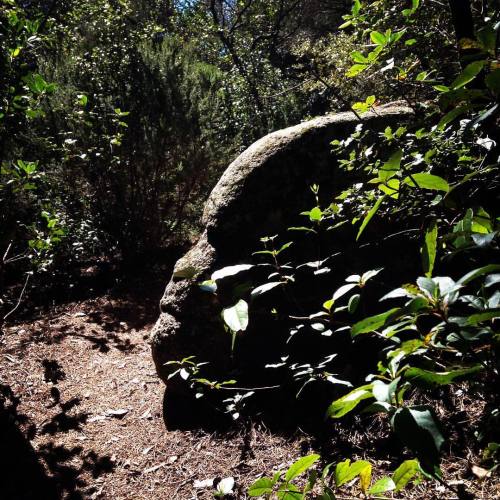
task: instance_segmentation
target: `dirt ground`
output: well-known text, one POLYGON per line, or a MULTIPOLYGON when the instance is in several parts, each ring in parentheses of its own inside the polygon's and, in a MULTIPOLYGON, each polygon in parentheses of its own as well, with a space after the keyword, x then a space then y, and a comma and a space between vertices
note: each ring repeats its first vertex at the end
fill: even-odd
POLYGON ((206 485, 213 479, 233 476, 239 486, 253 478, 244 476, 250 470, 269 470, 289 463, 300 454, 301 439, 291 440, 272 435, 263 428, 253 432, 251 455, 246 453, 246 433, 235 431, 223 436, 204 432, 167 431, 162 416, 164 386, 156 376, 147 339, 158 309, 156 303, 137 304, 137 299, 113 299, 105 297, 61 307, 42 319, 9 327, 1 340, 0 395, 4 403, 1 469, 5 476, 0 482, 0 498, 5 500, 69 498, 164 499, 212 498, 213 489, 206 485))
MULTIPOLYGON (((247 431, 237 429, 223 433, 171 430, 166 428, 162 415, 163 385, 156 376, 148 343, 148 334, 157 314, 156 299, 151 300, 128 296, 116 298, 107 296, 58 307, 38 319, 8 327, 0 340, 0 500, 38 499, 177 499, 181 500, 213 498, 212 482, 230 476, 236 480, 234 498, 245 498, 245 488, 261 474, 285 468, 295 459, 313 448, 312 440, 300 431, 288 436, 272 433, 260 424, 247 431)), ((471 486, 477 498, 500 498, 497 479, 489 479, 471 486)), ((409 498, 452 498, 436 483, 407 492, 409 498)), ((457 484, 472 484, 462 478, 467 475, 468 463, 451 464, 457 484)))

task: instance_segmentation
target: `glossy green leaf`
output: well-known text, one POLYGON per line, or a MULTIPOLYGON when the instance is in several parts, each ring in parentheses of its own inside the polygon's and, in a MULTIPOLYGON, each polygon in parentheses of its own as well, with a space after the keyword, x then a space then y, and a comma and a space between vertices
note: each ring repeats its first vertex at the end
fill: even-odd
POLYGON ((383 313, 363 319, 352 326, 351 331, 351 335, 354 336, 365 333, 368 333, 378 329, 386 324, 387 320, 390 319, 395 318, 401 310, 400 308, 393 308, 383 313))
POLYGON ((432 412, 428 407, 421 406, 399 408, 394 414, 391 420, 391 424, 394 430, 403 444, 409 447, 418 457, 422 465, 426 470, 431 471, 435 470, 439 463, 439 453, 444 440, 436 420, 432 412))
POLYGON ((348 303, 348 311, 350 314, 354 314, 355 310, 356 311, 359 304, 361 298, 360 294, 356 294, 352 296, 351 296, 348 303))
POLYGON ((385 195, 377 199, 376 203, 374 205, 369 211, 365 217, 361 225, 357 235, 356 240, 358 240, 366 227, 379 208, 381 204, 385 198, 385 195))
POLYGON ((348 284, 344 285, 337 289, 333 295, 332 300, 335 302, 354 288, 355 288, 359 285, 352 283, 354 284, 348 284))
POLYGON ((412 187, 417 187, 423 189, 436 190, 448 192, 450 188, 448 183, 442 177, 427 173, 416 173, 409 176, 404 179, 404 183, 405 183, 412 187))
POLYGON ((308 456, 302 457, 290 466, 290 468, 286 471, 285 476, 285 481, 290 481, 294 479, 294 478, 308 470, 313 464, 319 460, 320 456, 316 454, 313 454, 308 456))
POLYGON ((476 269, 466 274, 456 282, 460 285, 465 285, 477 278, 486 274, 490 274, 496 271, 500 271, 500 265, 490 264, 491 265, 484 266, 476 269))
POLYGON ((246 330, 249 322, 248 307, 247 302, 243 300, 239 300, 234 306, 223 309, 222 316, 226 324, 232 332, 237 332, 246 330))
POLYGON ((271 282, 259 286, 252 290, 251 294, 252 298, 258 297, 259 296, 276 287, 284 284, 281 282, 271 282))
POLYGON ((452 122, 460 116, 466 113, 469 109, 469 105, 462 105, 456 107, 443 116, 439 122, 437 126, 437 130, 443 130, 452 122))
POLYGON ((255 266, 248 264, 241 264, 239 265, 228 266, 216 271, 211 275, 211 279, 214 281, 218 280, 241 273, 250 269, 255 266))
POLYGON ((274 480, 270 478, 265 477, 257 480, 249 487, 248 492, 249 497, 257 497, 272 493, 275 482, 274 480))
POLYGON ((485 65, 486 61, 482 60, 480 61, 475 61, 467 65, 457 78, 455 79, 451 85, 451 89, 457 89, 462 87, 472 81, 481 71, 485 65))
POLYGON ((373 397, 372 390, 372 384, 367 384, 369 385, 362 386, 355 389, 344 396, 331 403, 327 411, 326 416, 332 418, 340 418, 355 408, 363 400, 373 397))
POLYGON ((500 317, 500 311, 499 307, 494 309, 486 310, 480 313, 473 314, 468 317, 467 322, 468 325, 476 325, 482 322, 487 321, 500 317))
POLYGON ((399 491, 405 487, 420 471, 419 461, 415 459, 404 461, 396 470, 393 474, 392 480, 395 486, 395 490, 399 491))
POLYGON ((424 245, 421 251, 422 260, 423 268, 424 272, 427 277, 431 277, 434 267, 436 257, 437 249, 437 240, 438 232, 437 223, 435 218, 428 227, 425 232, 424 245))
POLYGON ((464 368, 442 372, 436 372, 419 368, 413 367, 408 368, 404 373, 404 379, 419 387, 430 389, 460 381, 468 378, 484 369, 482 365, 478 364, 468 368, 464 368))

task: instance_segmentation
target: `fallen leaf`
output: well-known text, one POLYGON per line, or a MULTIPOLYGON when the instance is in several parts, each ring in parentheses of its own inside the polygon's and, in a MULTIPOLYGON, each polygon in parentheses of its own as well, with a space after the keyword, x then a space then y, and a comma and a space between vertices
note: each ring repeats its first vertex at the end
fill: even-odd
POLYGON ((473 465, 471 469, 473 474, 479 479, 482 480, 490 476, 491 476, 491 471, 475 465, 473 465))
POLYGON ((195 480, 193 484, 193 487, 198 489, 205 488, 212 488, 213 486, 214 479, 205 479, 205 480, 198 481, 200 480, 195 480))
POLYGON ((151 467, 143 471, 145 474, 153 472, 165 466, 166 464, 166 462, 163 462, 159 464, 151 467))
POLYGON ((98 416, 91 417, 86 421, 89 423, 95 422, 98 421, 102 421, 106 419, 106 416, 102 415, 98 415, 98 416))
POLYGON ((110 409, 106 411, 105 416, 110 417, 121 418, 125 416, 129 411, 128 409, 122 409, 112 410, 110 409))
POLYGON ((152 417, 151 411, 152 410, 148 409, 138 418, 143 419, 151 419, 152 417))

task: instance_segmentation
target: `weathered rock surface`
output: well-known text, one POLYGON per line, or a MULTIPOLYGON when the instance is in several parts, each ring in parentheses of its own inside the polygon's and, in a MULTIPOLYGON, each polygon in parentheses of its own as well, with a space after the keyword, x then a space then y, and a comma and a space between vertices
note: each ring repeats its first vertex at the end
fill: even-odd
MULTIPOLYGON (((202 361, 220 358, 221 342, 211 334, 210 325, 220 312, 199 288, 198 283, 204 279, 208 279, 213 270, 247 261, 251 252, 257 248, 259 238, 282 231, 298 213, 311 204, 308 186, 317 182, 325 192, 338 192, 345 184, 341 170, 337 168, 336 159, 331 152, 331 140, 346 138, 360 122, 352 112, 346 112, 317 118, 267 135, 252 145, 229 166, 213 190, 206 204, 203 216, 204 231, 196 244, 177 262, 161 302, 161 315, 152 333, 152 352, 159 375, 166 381, 167 371, 163 365, 166 361, 197 353, 202 361)), ((363 122, 372 129, 380 130, 408 120, 413 114, 409 108, 399 105, 387 105, 364 115, 363 122)))

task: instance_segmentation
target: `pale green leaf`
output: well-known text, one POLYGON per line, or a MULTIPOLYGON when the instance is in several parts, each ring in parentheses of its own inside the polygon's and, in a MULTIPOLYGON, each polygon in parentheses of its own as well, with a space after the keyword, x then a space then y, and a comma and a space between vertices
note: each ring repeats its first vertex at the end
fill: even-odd
POLYGON ((404 179, 405 183, 412 187, 418 187, 422 189, 437 190, 448 192, 450 188, 448 183, 442 177, 427 173, 416 173, 409 176, 404 179))
POLYGON ((381 204, 385 198, 385 194, 384 196, 378 198, 376 202, 372 208, 369 211, 365 217, 361 225, 357 235, 356 240, 358 240, 361 235, 368 224, 379 208, 381 204))
POLYGON ((313 454, 308 456, 302 457, 290 466, 290 468, 286 471, 285 476, 285 481, 289 482, 299 475, 303 473, 309 469, 315 462, 319 460, 320 456, 316 454, 313 454))
POLYGON ((396 485, 392 478, 388 477, 383 477, 374 483, 368 491, 368 495, 378 495, 395 489, 396 485))
POLYGON ((437 249, 437 242, 438 230, 437 223, 435 219, 433 220, 427 229, 426 229, 423 248, 421 250, 422 261, 423 265, 423 269, 426 276, 430 278, 432 274, 434 267, 436 257, 437 249))
POLYGON ((355 389, 344 396, 331 403, 326 413, 327 417, 336 418, 340 418, 355 408, 362 400, 373 397, 372 392, 372 384, 367 384, 369 385, 362 386, 355 389))
POLYGON ((243 300, 239 300, 234 306, 224 309, 222 315, 225 322, 232 332, 236 332, 243 331, 247 328, 249 320, 248 310, 248 306, 247 302, 243 300))
POLYGON ((399 491, 405 487, 419 472, 420 468, 418 460, 414 459, 404 461, 396 470, 393 474, 392 480, 395 486, 395 490, 399 491))

